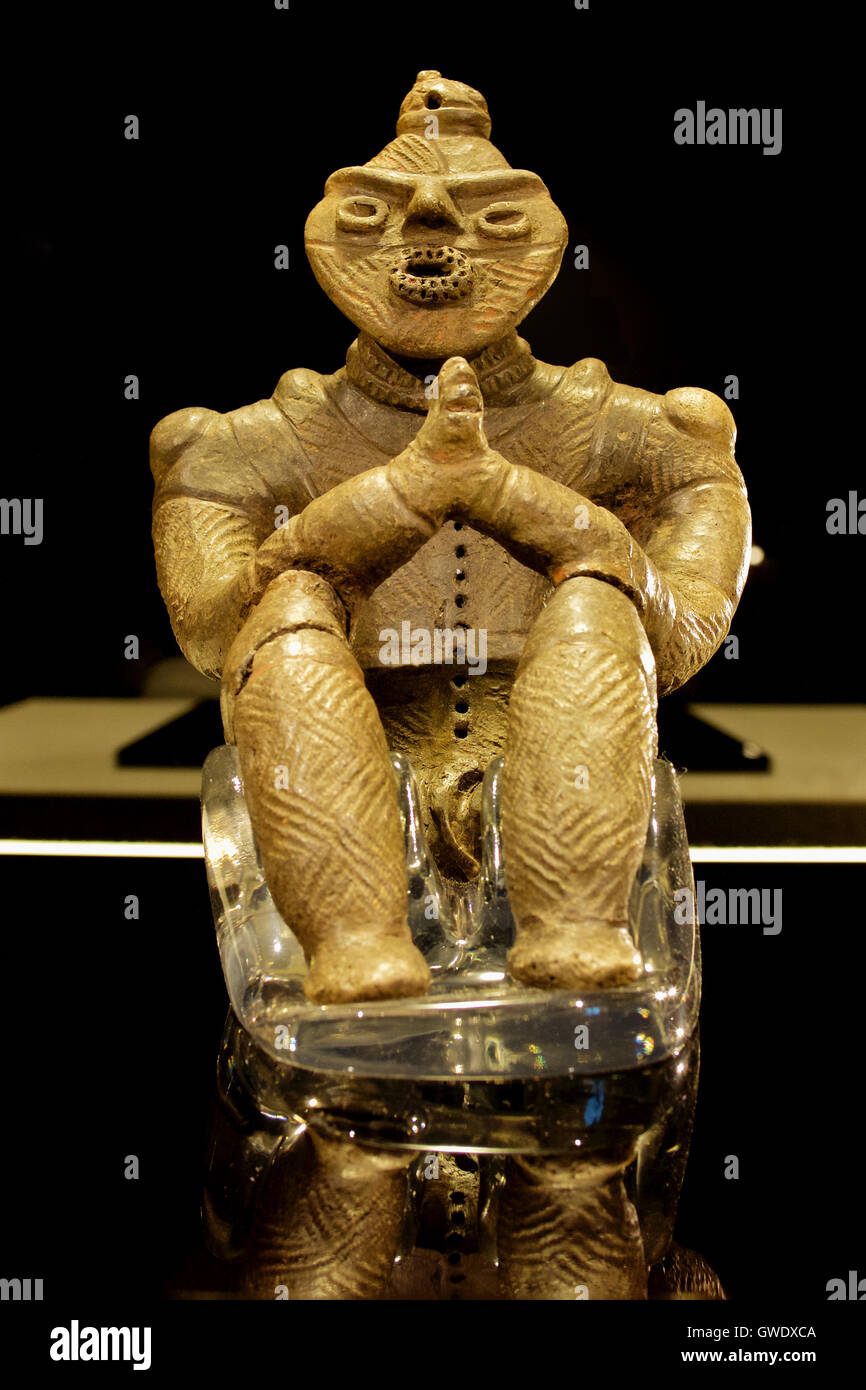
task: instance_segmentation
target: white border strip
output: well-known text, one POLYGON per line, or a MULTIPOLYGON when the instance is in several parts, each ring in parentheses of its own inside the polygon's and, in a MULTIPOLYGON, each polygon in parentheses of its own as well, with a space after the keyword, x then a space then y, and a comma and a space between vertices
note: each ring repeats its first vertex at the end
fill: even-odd
POLYGON ((204 849, 201 843, 134 841, 87 841, 40 839, 0 839, 0 855, 16 855, 50 857, 138 858, 183 859, 204 859, 204 849))
MULTIPOLYGON (((194 842, 180 842, 23 839, 0 839, 0 856, 187 859, 200 859, 204 857, 203 844, 194 842)), ((693 864, 786 864, 843 864, 866 863, 866 846, 719 846, 692 846, 690 852, 693 864)))
POLYGON ((735 847, 693 846, 690 850, 692 863, 733 864, 761 863, 766 864, 839 864, 866 863, 866 846, 795 846, 735 847))

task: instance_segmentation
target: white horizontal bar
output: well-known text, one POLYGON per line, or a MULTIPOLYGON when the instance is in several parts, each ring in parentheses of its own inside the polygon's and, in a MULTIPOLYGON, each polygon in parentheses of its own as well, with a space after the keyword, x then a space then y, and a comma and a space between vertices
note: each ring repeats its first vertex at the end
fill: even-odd
POLYGON ((0 856, 4 855, 127 858, 203 859, 204 849, 201 843, 134 841, 84 841, 49 839, 0 839, 0 856))
POLYGON ((756 846, 736 847, 694 846, 689 849, 693 864, 711 863, 716 864, 740 864, 759 863, 774 864, 795 863, 799 864, 866 863, 866 846, 756 846))
MULTIPOLYGON (((0 839, 0 855, 129 858, 200 859, 204 857, 203 844, 195 842, 113 841, 85 841, 50 839, 0 839)), ((690 852, 692 863, 699 864, 795 863, 799 864, 866 863, 866 846, 752 846, 738 847, 692 846, 690 852)))

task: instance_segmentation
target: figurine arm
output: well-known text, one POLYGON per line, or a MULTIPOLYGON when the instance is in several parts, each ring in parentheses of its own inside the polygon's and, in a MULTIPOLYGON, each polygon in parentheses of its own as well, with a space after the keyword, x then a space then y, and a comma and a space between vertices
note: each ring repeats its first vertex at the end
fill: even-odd
POLYGON ((354 476, 313 501, 261 545, 254 561, 253 596, 259 598, 273 579, 289 568, 315 573, 329 582, 349 612, 415 554, 453 512, 456 498, 477 491, 490 476, 491 462, 481 451, 470 452, 447 466, 430 449, 442 427, 433 411, 414 442, 395 459, 354 476))
POLYGON ((229 418, 208 410, 184 410, 162 420, 151 436, 151 463, 156 483, 153 532, 159 583, 179 645, 190 662, 208 676, 222 678, 230 647, 273 580, 289 569, 317 576, 329 584, 346 612, 409 559, 444 522, 457 476, 470 474, 474 465, 467 463, 447 472, 431 465, 414 443, 391 463, 360 473, 314 500, 275 530, 275 497, 239 447, 229 418))
POLYGON ((159 422, 151 436, 151 466, 156 486, 152 530, 158 581, 180 649, 195 668, 214 679, 220 677, 228 650, 241 624, 248 597, 248 568, 267 522, 264 506, 260 517, 249 501, 249 487, 245 493, 244 461, 232 439, 224 417, 210 410, 181 410, 159 422), (235 506, 217 498, 225 491, 224 477, 229 477, 239 499, 235 506))
POLYGON ((750 516, 744 483, 732 456, 734 423, 724 404, 708 392, 669 392, 657 442, 659 456, 650 460, 648 469, 664 481, 634 525, 634 536, 612 512, 536 471, 502 461, 496 485, 473 495, 461 513, 475 528, 493 536, 522 563, 546 575, 556 586, 578 574, 602 579, 620 588, 636 603, 656 660, 659 694, 677 689, 707 661, 726 635, 745 580, 750 542, 750 516), (679 435, 675 442, 665 436, 674 427, 679 435), (665 473, 674 475, 664 492, 665 473))
POLYGON ((680 687, 710 659, 727 634, 746 579, 751 545, 751 517, 744 480, 734 457, 736 426, 727 404, 710 392, 699 388, 678 388, 659 398, 643 392, 625 392, 625 413, 629 394, 638 410, 635 425, 629 431, 626 413, 611 425, 623 425, 629 441, 640 431, 639 473, 633 497, 631 531, 642 546, 649 570, 648 603, 642 617, 656 658, 659 693, 663 695, 680 687))
POLYGON ((178 645, 191 664, 208 677, 220 678, 229 648, 241 625, 248 602, 248 566, 257 549, 256 533, 244 517, 222 506, 192 498, 177 498, 164 501, 154 514, 153 533, 158 581, 178 645))
POLYGON ((707 662, 727 635, 746 579, 751 542, 751 517, 745 489, 721 478, 685 487, 659 503, 653 511, 654 530, 644 546, 648 564, 659 580, 644 622, 656 657, 659 695, 678 689, 707 662))
POLYGON ((304 570, 326 579, 341 599, 348 612, 410 558, 442 524, 444 510, 440 518, 426 500, 413 497, 413 490, 401 486, 396 460, 354 476, 313 501, 260 545, 252 569, 252 598, 256 602, 273 580, 288 569, 304 570))

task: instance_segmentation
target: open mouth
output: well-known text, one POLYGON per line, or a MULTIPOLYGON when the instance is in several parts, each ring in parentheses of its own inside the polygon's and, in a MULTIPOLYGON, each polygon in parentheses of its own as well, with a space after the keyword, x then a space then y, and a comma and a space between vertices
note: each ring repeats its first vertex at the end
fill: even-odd
POLYGON ((414 304, 429 307, 460 301, 470 293, 474 277, 473 267, 465 255, 452 246, 443 246, 434 248, 416 247, 402 251, 389 274, 390 287, 398 296, 414 304))

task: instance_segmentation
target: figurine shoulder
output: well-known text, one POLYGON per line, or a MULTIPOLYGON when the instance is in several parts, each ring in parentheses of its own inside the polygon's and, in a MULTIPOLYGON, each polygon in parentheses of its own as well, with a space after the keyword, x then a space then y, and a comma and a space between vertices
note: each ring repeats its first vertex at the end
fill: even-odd
POLYGON ((612 379, 604 362, 591 356, 577 361, 565 369, 560 384, 560 391, 573 400, 599 409, 613 387, 612 379))
POLYGON ((191 407, 178 410, 160 420, 150 434, 150 464, 154 479, 157 485, 169 468, 179 459, 186 449, 207 434, 221 417, 216 411, 201 407, 191 407))
POLYGON ((711 392, 697 387, 684 387, 660 393, 611 381, 603 365, 592 360, 585 376, 598 382, 597 411, 591 455, 608 488, 615 490, 637 485, 656 495, 666 495, 675 489, 703 481, 726 480, 741 488, 743 480, 734 458, 735 424, 726 404, 711 392))
POLYGON ((668 392, 660 399, 668 419, 683 432, 704 443, 727 452, 733 452, 736 439, 736 425, 730 409, 719 397, 707 390, 696 387, 681 387, 668 392))
MULTIPOLYGON (((273 496, 267 481, 251 458, 240 426, 244 411, 219 412, 201 407, 193 407, 175 412, 161 420, 152 431, 150 442, 150 460, 155 485, 154 510, 170 499, 190 498, 239 511, 258 524, 272 524, 273 496)), ((245 413, 255 412, 255 407, 248 407, 245 413)))
POLYGON ((644 477, 651 479, 655 492, 663 494, 679 487, 707 482, 726 482, 745 494, 745 484, 735 457, 736 426, 732 415, 724 401, 710 391, 695 387, 682 387, 656 397, 655 419, 649 425, 643 443, 644 477))
POLYGON ((309 404, 325 404, 327 400, 327 384, 333 379, 306 368, 295 368, 287 371, 281 376, 273 394, 273 400, 284 411, 296 403, 309 404))
POLYGON ((645 433, 647 416, 658 415, 681 432, 704 444, 732 453, 736 437, 736 426, 732 414, 724 402, 710 391, 697 387, 680 387, 662 394, 614 382, 603 362, 594 358, 583 358, 567 369, 563 379, 563 387, 569 395, 590 400, 597 410, 606 407, 606 413, 616 420, 617 427, 632 428, 645 433))

